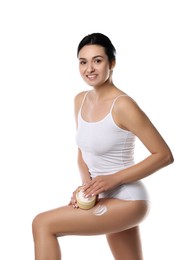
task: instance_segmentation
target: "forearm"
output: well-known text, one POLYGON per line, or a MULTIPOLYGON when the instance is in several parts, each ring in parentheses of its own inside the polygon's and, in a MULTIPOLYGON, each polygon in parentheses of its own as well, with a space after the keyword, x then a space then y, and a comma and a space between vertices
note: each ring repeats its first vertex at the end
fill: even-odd
POLYGON ((82 184, 84 184, 90 181, 91 179, 90 174, 86 165, 84 164, 86 163, 81 163, 83 162, 79 163, 78 162, 78 166, 82 182, 82 184))
POLYGON ((116 177, 119 184, 129 183, 135 181, 142 179, 150 175, 164 167, 172 163, 173 161, 171 153, 169 154, 166 155, 168 156, 163 156, 159 154, 153 154, 148 157, 142 161, 136 164, 117 173, 116 172, 116 177))
POLYGON ((82 157, 81 151, 78 148, 78 166, 80 174, 81 180, 82 180, 82 184, 84 184, 90 181, 91 179, 90 175, 89 170, 82 157))

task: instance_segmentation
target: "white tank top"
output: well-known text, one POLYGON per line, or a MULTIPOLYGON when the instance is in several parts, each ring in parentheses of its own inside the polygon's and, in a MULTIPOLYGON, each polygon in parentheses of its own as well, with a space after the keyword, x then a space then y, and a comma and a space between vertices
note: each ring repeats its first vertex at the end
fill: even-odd
POLYGON ((78 125, 76 137, 76 142, 82 153, 83 159, 88 167, 91 177, 93 178, 99 175, 109 175, 126 168, 134 164, 134 149, 135 137, 133 133, 129 131, 120 128, 114 121, 112 115, 112 110, 117 98, 125 95, 121 95, 115 98, 112 104, 109 112, 102 120, 94 122, 88 122, 83 119, 81 113, 84 101, 88 92, 85 95, 80 108, 78 116, 78 125))

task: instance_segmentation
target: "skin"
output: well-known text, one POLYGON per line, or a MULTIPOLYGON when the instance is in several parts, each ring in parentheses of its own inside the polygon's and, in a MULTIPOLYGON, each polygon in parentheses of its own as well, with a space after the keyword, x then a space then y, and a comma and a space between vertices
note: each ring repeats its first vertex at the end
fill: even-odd
MULTIPOLYGON (((137 201, 129 201, 107 198, 103 199, 99 199, 95 207, 88 210, 83 210, 78 208, 74 190, 69 205, 41 213, 33 219, 33 233, 35 248, 35 260, 58 260, 62 259, 62 255, 57 238, 66 235, 93 235, 106 234, 107 241, 115 260, 143 260, 142 249, 139 230, 139 225, 144 219, 149 211, 149 206, 148 201, 139 200, 137 201), (95 210, 100 205, 106 207, 107 211, 99 217, 94 214, 95 210)), ((101 176, 91 179, 88 168, 83 160, 81 151, 78 148, 78 162, 79 170, 84 188, 84 192, 86 196, 98 195, 100 193, 114 188, 121 184, 128 183, 142 179, 150 175, 173 162, 173 156, 168 146, 160 134, 144 112, 143 112, 132 98, 128 96, 119 97, 113 108, 112 115, 115 122, 120 128, 132 131, 141 141, 148 150, 150 155, 135 165, 114 174, 106 176, 101 176)), ((89 122, 95 122, 104 118, 108 113, 115 97, 124 93, 113 84, 112 77, 113 70, 115 66, 115 61, 109 62, 103 47, 96 45, 87 45, 82 48, 79 53, 79 70, 82 77, 85 81, 92 89, 86 97, 82 110, 82 115, 83 119, 89 122)), ((74 103, 76 124, 78 114, 85 92, 81 92, 75 98, 74 103)))

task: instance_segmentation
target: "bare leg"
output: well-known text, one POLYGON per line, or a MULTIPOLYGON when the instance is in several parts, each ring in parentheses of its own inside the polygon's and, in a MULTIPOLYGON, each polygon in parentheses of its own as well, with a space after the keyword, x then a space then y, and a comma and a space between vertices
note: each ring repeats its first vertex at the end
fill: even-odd
POLYGON ((138 226, 137 226, 130 229, 117 233, 108 234, 107 236, 107 240, 115 260, 143 260, 142 248, 140 239, 139 228, 138 226))
POLYGON ((33 221, 33 234, 35 245, 35 260, 61 260, 61 255, 57 237, 64 235, 95 235, 113 233, 117 233, 122 231, 133 227, 137 225, 142 221, 146 214, 148 210, 148 204, 144 201, 126 201, 115 199, 104 199, 99 201, 97 205, 93 208, 89 210, 74 209, 72 206, 66 206, 42 213, 35 217, 33 221))
POLYGON ((35 252, 35 259, 42 260, 57 260, 61 259, 61 254, 59 244, 57 238, 57 236, 50 231, 50 227, 47 227, 47 223, 38 221, 35 219, 33 223, 33 229, 35 252))

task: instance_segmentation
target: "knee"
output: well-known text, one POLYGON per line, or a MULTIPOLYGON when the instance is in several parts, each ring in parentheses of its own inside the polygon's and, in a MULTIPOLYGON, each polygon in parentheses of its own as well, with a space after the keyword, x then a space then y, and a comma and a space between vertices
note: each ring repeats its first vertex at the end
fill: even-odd
POLYGON ((41 213, 37 215, 36 215, 33 220, 32 223, 32 231, 33 237, 34 239, 44 232, 46 228, 45 219, 44 215, 45 214, 41 213))

